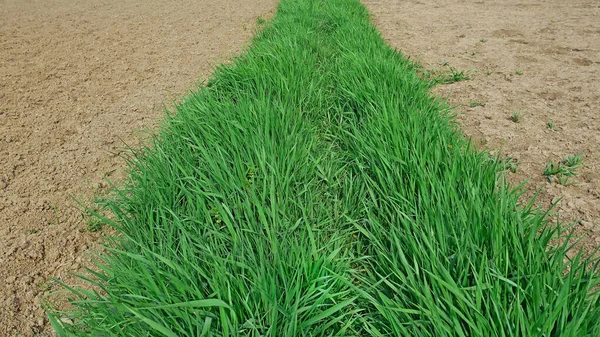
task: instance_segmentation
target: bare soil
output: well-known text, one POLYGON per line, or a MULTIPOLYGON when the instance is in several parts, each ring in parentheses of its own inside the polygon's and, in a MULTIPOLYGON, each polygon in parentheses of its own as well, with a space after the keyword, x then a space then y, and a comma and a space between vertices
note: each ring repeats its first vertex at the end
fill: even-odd
POLYGON ((576 222, 576 233, 582 237, 585 250, 591 251, 600 245, 600 145, 600 3, 596 0, 511 0, 495 1, 439 0, 363 0, 373 15, 372 19, 390 45, 412 59, 417 60, 426 68, 443 72, 470 71, 469 80, 435 86, 434 93, 448 98, 448 103, 456 107, 457 119, 466 134, 477 145, 516 159, 519 163, 517 173, 508 173, 508 180, 515 186, 527 179, 522 201, 526 201, 542 188, 537 204, 545 208, 562 198, 555 210, 557 219, 568 224, 576 222), (563 187, 555 178, 551 181, 542 174, 549 161, 559 162, 564 156, 582 153, 583 166, 575 171, 580 176, 572 177, 563 187), (521 113, 521 118, 517 123, 511 120, 512 113, 521 113), (551 120, 555 130, 547 126, 551 120))
POLYGON ((233 1, 185 0, 174 1, 156 0, 44 0, 0 0, 0 336, 50 335, 50 329, 40 302, 41 297, 51 291, 51 278, 73 281, 71 274, 81 269, 87 250, 102 237, 102 231, 92 232, 73 198, 87 200, 107 189, 106 179, 117 181, 124 176, 124 161, 120 155, 125 146, 139 144, 140 130, 152 129, 163 115, 165 104, 198 85, 200 80, 208 76, 212 68, 240 51, 255 31, 257 18, 270 15, 276 7, 276 0, 233 1))

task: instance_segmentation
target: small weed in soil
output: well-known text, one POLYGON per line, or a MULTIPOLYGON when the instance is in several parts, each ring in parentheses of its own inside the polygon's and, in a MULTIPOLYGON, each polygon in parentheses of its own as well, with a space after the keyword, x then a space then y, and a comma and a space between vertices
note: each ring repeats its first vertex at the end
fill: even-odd
POLYGON ((469 80, 468 73, 469 75, 470 71, 459 71, 452 67, 447 71, 441 72, 434 70, 428 70, 422 71, 421 75, 424 80, 430 83, 430 86, 434 86, 438 84, 448 84, 461 81, 469 80))
POLYGON ((552 183, 552 177, 555 176, 557 177, 557 182, 562 185, 570 185, 569 181, 569 177, 577 176, 575 170, 581 166, 581 153, 567 156, 561 161, 557 162, 549 161, 543 173, 552 183))
POLYGON ((460 81, 469 80, 468 74, 469 72, 462 71, 458 71, 455 69, 451 68, 451 70, 449 74, 443 78, 441 83, 452 83, 460 81))
POLYGON ((582 163, 581 156, 583 154, 579 153, 575 155, 566 156, 564 160, 565 165, 570 168, 577 168, 581 166, 581 161, 582 163))
POLYGON ((472 107, 484 107, 486 104, 483 102, 473 101, 469 103, 469 106, 472 107))
POLYGON ((509 171, 512 173, 516 173, 518 170, 519 164, 518 160, 512 157, 507 157, 504 161, 504 166, 505 170, 509 171))
POLYGON ((510 120, 516 123, 519 123, 522 119, 522 113, 519 111, 514 111, 511 113, 510 120))

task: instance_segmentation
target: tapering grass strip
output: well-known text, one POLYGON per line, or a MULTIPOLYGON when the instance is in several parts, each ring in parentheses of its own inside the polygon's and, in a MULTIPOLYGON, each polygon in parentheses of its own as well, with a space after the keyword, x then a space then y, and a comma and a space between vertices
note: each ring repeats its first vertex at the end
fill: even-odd
POLYGON ((275 18, 256 35, 250 48, 231 64, 219 67, 208 84, 183 99, 147 148, 136 151, 130 162, 130 178, 104 206, 113 216, 101 219, 119 231, 88 277, 94 291, 65 287, 73 306, 65 312, 48 303, 50 319, 60 336, 507 336, 600 336, 597 259, 570 253, 573 236, 548 220, 547 213, 530 204, 518 207, 519 192, 508 189, 502 178, 503 165, 471 147, 458 130, 447 107, 427 92, 431 84, 418 77, 416 67, 386 45, 371 23, 364 7, 356 0, 282 0, 275 18))

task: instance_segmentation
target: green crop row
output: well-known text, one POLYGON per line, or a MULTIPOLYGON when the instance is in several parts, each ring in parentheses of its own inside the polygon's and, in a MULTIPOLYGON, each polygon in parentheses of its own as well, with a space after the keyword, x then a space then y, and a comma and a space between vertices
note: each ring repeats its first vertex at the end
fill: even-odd
POLYGON ((502 164, 473 149, 453 122, 450 109, 427 93, 430 84, 418 77, 414 66, 386 44, 370 22, 367 10, 356 0, 282 0, 275 18, 257 33, 250 48, 228 65, 219 67, 208 84, 182 100, 145 149, 137 150, 130 161, 130 177, 103 206, 111 215, 101 220, 118 230, 87 279, 94 290, 66 287, 71 304, 66 310, 48 301, 48 311, 56 331, 63 336, 259 336, 282 337, 313 336, 466 336, 527 336, 566 337, 600 336, 597 261, 579 254, 567 256, 573 238, 531 204, 518 207, 518 193, 507 188, 502 177, 502 164))

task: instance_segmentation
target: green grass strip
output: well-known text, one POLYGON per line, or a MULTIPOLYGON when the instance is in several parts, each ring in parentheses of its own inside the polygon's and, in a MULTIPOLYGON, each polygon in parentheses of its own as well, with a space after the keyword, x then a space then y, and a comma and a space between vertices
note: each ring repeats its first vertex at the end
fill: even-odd
POLYGON ((130 178, 104 205, 113 214, 105 221, 119 231, 88 278, 95 291, 65 287, 73 306, 65 312, 50 304, 49 315, 58 333, 65 336, 427 336, 528 336, 565 337, 600 336, 597 261, 583 256, 567 257, 572 237, 547 220, 547 215, 529 205, 517 207, 518 193, 505 188, 498 162, 473 149, 460 133, 445 105, 428 94, 429 84, 418 77, 414 66, 386 45, 370 21, 366 9, 356 0, 282 0, 275 18, 254 38, 251 47, 231 64, 218 68, 207 86, 186 97, 153 140, 131 160, 130 178))

